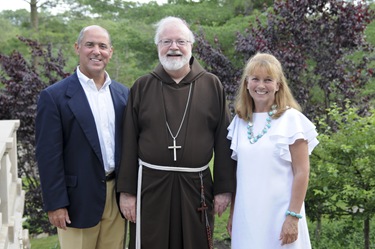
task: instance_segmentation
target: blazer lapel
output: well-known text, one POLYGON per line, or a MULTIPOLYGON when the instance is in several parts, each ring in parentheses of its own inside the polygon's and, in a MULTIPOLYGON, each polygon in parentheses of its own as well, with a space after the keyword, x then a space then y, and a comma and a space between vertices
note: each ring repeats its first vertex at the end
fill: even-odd
POLYGON ((86 96, 75 72, 72 76, 74 77, 71 81, 68 88, 66 93, 69 98, 68 104, 75 117, 77 121, 80 125, 83 131, 94 151, 99 160, 103 164, 102 154, 101 153, 100 144, 97 131, 94 118, 86 96))
POLYGON ((124 98, 123 94, 117 87, 113 82, 110 86, 111 95, 115 112, 115 122, 116 130, 120 127, 121 123, 121 118, 119 117, 122 117, 124 110, 123 108, 124 104, 124 98))

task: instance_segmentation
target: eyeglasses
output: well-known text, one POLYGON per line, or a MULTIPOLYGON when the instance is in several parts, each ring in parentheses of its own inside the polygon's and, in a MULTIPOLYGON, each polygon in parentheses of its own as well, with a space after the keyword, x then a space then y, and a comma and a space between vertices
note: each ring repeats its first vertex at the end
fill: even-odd
POLYGON ((177 46, 181 47, 185 46, 189 43, 191 42, 187 40, 178 40, 162 39, 164 40, 160 40, 159 43, 160 44, 164 47, 169 47, 175 42, 177 46))

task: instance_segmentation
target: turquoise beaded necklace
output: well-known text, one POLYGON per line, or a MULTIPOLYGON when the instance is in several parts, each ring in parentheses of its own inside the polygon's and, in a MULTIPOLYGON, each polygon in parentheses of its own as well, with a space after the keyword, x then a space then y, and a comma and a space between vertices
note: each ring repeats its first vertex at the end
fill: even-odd
POLYGON ((277 112, 276 108, 278 107, 276 105, 272 105, 271 109, 272 110, 268 112, 268 116, 266 119, 266 123, 264 127, 260 133, 254 137, 253 128, 254 125, 252 121, 249 121, 247 127, 247 136, 250 143, 253 144, 257 142, 261 137, 266 134, 271 127, 272 116, 277 112))

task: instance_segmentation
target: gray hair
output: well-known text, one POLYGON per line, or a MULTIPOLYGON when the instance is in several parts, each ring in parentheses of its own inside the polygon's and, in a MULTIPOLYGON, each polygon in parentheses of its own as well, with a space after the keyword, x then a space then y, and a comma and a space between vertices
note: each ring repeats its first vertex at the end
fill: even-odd
POLYGON ((195 38, 193 33, 190 29, 186 21, 180 18, 171 16, 169 16, 162 19, 157 23, 155 24, 156 30, 154 41, 156 45, 159 43, 160 39, 159 40, 160 35, 165 28, 166 25, 170 23, 180 23, 182 27, 185 27, 188 35, 189 36, 189 40, 192 44, 195 42, 195 38))
POLYGON ((93 25, 89 26, 82 28, 79 34, 76 43, 77 41, 78 46, 80 45, 83 39, 85 31, 90 28, 95 27, 102 29, 103 31, 107 33, 109 39, 109 43, 111 47, 112 45, 112 43, 110 35, 108 31, 102 27, 97 25, 93 25))

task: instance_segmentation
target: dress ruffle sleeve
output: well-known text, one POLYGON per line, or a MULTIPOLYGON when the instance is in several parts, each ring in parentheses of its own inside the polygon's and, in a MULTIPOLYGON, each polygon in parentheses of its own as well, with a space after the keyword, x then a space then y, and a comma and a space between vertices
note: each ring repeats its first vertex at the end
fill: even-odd
POLYGON ((270 141, 276 144, 277 152, 282 159, 291 162, 291 156, 289 146, 299 139, 305 139, 308 143, 308 151, 310 155, 313 150, 318 144, 316 127, 309 119, 300 112, 292 108, 286 111, 277 121, 277 129, 270 133, 270 141))
POLYGON ((232 151, 231 159, 232 157, 232 159, 237 161, 237 154, 238 138, 238 134, 239 122, 242 120, 236 115, 231 122, 227 129, 228 129, 228 132, 227 139, 231 140, 230 150, 231 149, 232 151))

